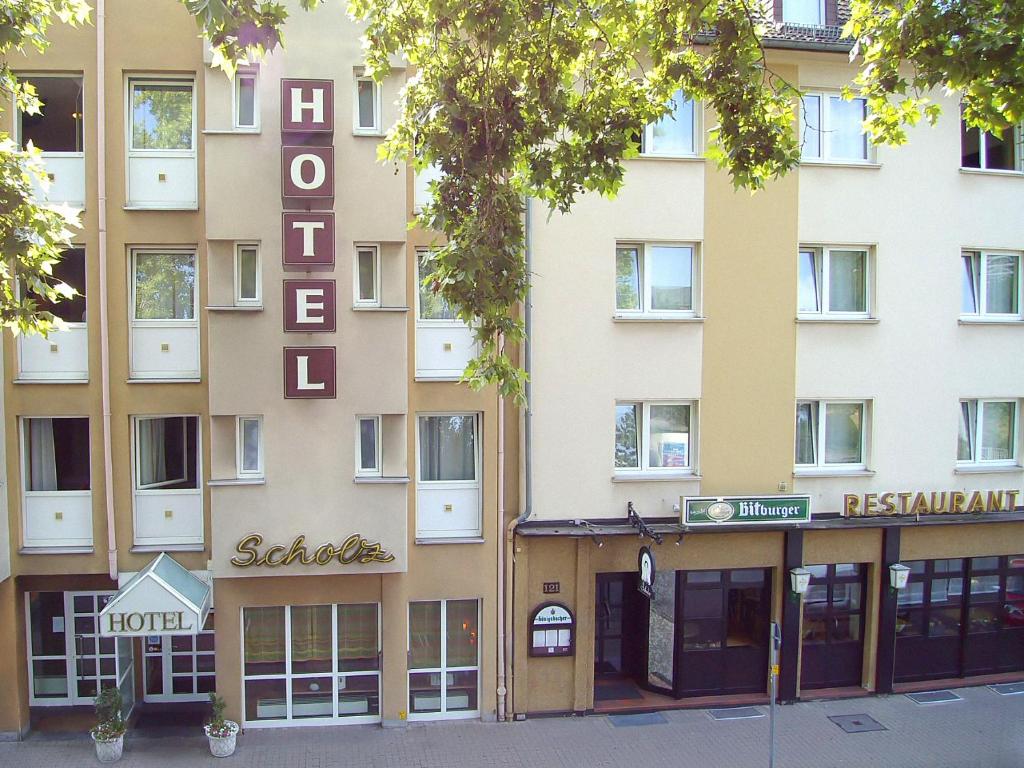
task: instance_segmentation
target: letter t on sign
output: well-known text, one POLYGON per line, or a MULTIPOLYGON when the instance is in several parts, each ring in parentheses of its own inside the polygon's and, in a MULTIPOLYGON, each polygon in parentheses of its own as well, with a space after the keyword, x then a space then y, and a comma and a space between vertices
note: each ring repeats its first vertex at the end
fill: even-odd
POLYGON ((336 351, 334 347, 285 347, 284 352, 284 394, 286 399, 332 399, 336 397, 336 351))
POLYGON ((285 212, 282 217, 283 269, 287 271, 332 271, 335 263, 335 227, 334 214, 326 212, 285 212))

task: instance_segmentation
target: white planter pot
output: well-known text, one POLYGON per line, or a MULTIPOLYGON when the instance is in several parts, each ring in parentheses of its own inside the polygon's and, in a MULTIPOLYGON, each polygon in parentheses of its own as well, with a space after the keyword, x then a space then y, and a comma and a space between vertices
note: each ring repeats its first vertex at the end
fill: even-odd
POLYGON ((111 741, 101 741, 92 736, 95 745, 96 755, 99 762, 104 763, 110 763, 115 762, 121 759, 123 751, 123 742, 124 736, 122 735, 111 741))
POLYGON ((228 757, 234 753, 236 746, 236 740, 239 729, 238 723, 229 720, 224 722, 230 727, 231 731, 229 735, 223 736, 217 736, 211 735, 209 725, 204 726, 204 730, 208 738, 210 750, 211 754, 215 757, 228 757))

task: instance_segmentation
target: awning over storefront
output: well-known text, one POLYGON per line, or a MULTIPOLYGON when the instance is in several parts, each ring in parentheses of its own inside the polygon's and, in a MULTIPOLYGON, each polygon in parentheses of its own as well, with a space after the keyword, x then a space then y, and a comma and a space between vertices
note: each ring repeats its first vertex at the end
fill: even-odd
POLYGON ((100 613, 100 633, 103 637, 169 635, 193 635, 203 627, 211 607, 211 585, 197 577, 165 553, 161 553, 126 583, 111 599, 100 613))

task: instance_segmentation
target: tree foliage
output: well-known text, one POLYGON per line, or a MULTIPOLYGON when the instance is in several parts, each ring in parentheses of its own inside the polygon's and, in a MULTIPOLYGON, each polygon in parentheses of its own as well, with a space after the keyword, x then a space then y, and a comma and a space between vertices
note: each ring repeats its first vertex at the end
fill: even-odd
MULTIPOLYGON (((75 293, 68 285, 53 279, 53 267, 60 259, 61 252, 71 244, 72 228, 78 225, 78 215, 69 209, 41 205, 32 199, 32 182, 45 189, 50 184, 38 150, 30 144, 22 149, 8 133, 0 132, 0 326, 9 327, 15 332, 48 332, 62 322, 43 307, 75 293)), ((33 49, 42 52, 47 48, 46 31, 55 19, 68 24, 81 24, 88 19, 89 8, 83 0, 0 0, 0 114, 11 101, 26 114, 39 114, 41 104, 31 84, 18 80, 7 60, 8 54, 33 49)))

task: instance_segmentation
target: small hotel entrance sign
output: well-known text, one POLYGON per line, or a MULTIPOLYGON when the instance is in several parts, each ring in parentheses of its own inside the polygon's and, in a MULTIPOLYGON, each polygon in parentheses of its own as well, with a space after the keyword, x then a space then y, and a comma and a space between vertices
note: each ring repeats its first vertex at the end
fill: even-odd
POLYGON ((686 525, 699 526, 802 523, 810 521, 810 496, 784 496, 754 497, 705 497, 684 499, 682 524, 686 525))

